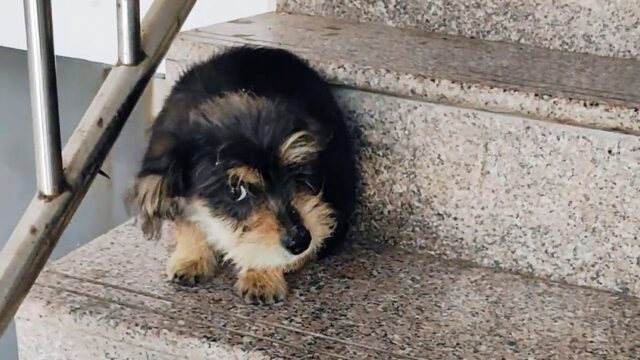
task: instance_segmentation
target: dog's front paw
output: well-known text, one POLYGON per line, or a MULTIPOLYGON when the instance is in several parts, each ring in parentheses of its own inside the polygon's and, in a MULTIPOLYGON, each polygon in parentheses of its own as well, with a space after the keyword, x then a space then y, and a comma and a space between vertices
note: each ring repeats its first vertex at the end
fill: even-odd
POLYGON ((175 252, 169 260, 166 271, 169 280, 183 286, 194 286, 203 282, 211 276, 215 267, 215 257, 211 254, 204 254, 194 257, 188 257, 175 252))
POLYGON ((212 248, 208 245, 204 234, 195 224, 188 222, 179 222, 175 224, 174 233, 176 240, 176 247, 167 264, 166 272, 169 280, 184 286, 193 286, 204 281, 211 276, 217 264, 217 258, 212 248))
POLYGON ((239 295, 249 304, 271 304, 282 301, 286 297, 287 291, 287 285, 281 270, 267 270, 265 271, 248 271, 241 274, 236 282, 235 287, 239 295))

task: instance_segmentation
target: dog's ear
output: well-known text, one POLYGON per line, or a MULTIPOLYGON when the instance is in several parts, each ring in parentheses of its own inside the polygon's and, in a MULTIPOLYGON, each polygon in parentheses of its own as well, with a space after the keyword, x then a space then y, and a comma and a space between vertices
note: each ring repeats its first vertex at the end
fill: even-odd
POLYGON ((306 131, 298 131, 287 138, 280 147, 280 154, 279 154, 281 162, 286 165, 294 165, 303 164, 316 158, 319 152, 322 148, 318 138, 310 132, 306 131))
POLYGON ((152 133, 151 140, 143 161, 142 167, 133 186, 127 195, 127 203, 137 211, 140 218, 142 231, 148 238, 158 238, 161 234, 163 220, 173 220, 180 216, 184 206, 184 197, 186 193, 186 187, 185 158, 181 153, 179 141, 172 133, 156 131, 152 133))

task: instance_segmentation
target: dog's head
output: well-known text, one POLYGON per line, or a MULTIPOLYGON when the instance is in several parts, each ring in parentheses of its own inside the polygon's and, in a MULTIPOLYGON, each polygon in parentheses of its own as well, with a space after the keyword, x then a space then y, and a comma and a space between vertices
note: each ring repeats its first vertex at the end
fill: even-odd
POLYGON ((322 200, 322 177, 319 160, 327 140, 306 117, 303 112, 288 105, 244 94, 236 94, 204 104, 190 112, 190 117, 169 132, 154 132, 144 165, 134 192, 134 201, 140 207, 145 233, 158 232, 161 220, 179 216, 196 223, 207 233, 209 240, 236 262, 248 267, 256 268, 282 265, 292 262, 298 256, 315 251, 334 230, 335 222, 332 208, 322 200))

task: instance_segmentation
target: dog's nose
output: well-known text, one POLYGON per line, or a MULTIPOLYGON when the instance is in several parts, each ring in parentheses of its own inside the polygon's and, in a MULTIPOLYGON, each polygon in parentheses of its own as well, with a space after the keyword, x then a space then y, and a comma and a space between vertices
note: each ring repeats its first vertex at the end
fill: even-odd
POLYGON ((283 239, 283 245, 288 251, 294 255, 298 255, 305 251, 309 247, 311 240, 311 234, 306 228, 302 227, 298 227, 283 239))

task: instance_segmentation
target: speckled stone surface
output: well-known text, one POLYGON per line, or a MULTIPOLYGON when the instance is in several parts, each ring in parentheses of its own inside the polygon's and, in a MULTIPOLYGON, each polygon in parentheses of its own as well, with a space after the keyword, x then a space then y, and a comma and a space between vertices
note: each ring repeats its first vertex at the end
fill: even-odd
POLYGON ((531 120, 515 116, 458 108, 351 90, 337 90, 336 95, 360 142, 363 190, 360 208, 361 217, 355 224, 359 236, 445 257, 470 260, 484 265, 524 272, 577 284, 640 294, 640 137, 531 120))
POLYGON ((179 35, 168 56, 170 66, 185 66, 203 60, 227 47, 249 44, 280 47, 293 51, 306 59, 331 81, 339 85, 431 101, 498 112, 515 113, 541 119, 590 127, 640 134, 640 60, 616 59, 535 48, 528 46, 452 37, 373 24, 359 24, 333 19, 300 15, 267 14, 185 32, 179 35))
POLYGON ((278 10, 283 11, 337 17, 351 20, 380 22, 397 27, 413 28, 442 33, 492 40, 508 41, 556 49, 628 58, 640 58, 640 5, 637 0, 520 0, 513 1, 499 0, 339 0, 278 0, 278 10))
POLYGON ((286 303, 268 307, 244 305, 232 292, 230 274, 222 270, 211 283, 199 288, 187 289, 168 284, 162 272, 169 245, 165 238, 159 242, 145 240, 136 228, 128 223, 86 245, 51 266, 41 276, 18 314, 17 321, 21 360, 96 359, 334 359, 631 359, 640 357, 640 303, 635 299, 583 288, 571 287, 412 254, 402 250, 363 245, 354 246, 338 257, 315 264, 288 278, 293 291, 286 303))

